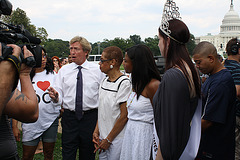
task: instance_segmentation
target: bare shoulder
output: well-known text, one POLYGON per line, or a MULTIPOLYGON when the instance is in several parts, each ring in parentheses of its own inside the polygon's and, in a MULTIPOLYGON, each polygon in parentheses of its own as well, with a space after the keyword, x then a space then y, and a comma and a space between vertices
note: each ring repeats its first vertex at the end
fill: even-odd
POLYGON ((160 83, 160 81, 156 79, 152 79, 148 84, 146 87, 150 90, 157 90, 160 83))
POLYGON ((142 95, 148 98, 150 98, 151 102, 152 102, 153 97, 157 90, 159 86, 160 82, 159 80, 155 79, 151 79, 151 81, 147 84, 142 93, 142 95))
POLYGON ((153 97, 153 96, 157 90, 159 86, 160 82, 160 81, 156 79, 152 79, 147 85, 145 88, 147 96, 148 97, 150 98, 153 97))

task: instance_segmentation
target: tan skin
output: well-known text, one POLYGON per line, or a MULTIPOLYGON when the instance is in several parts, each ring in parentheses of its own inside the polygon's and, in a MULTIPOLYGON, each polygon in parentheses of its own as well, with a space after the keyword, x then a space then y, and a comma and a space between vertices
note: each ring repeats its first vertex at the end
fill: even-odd
POLYGON ((68 62, 71 63, 72 63, 72 56, 70 54, 68 57, 68 62))
POLYGON ((57 74, 59 70, 60 69, 58 60, 55 58, 53 58, 54 70, 57 74))
MULTIPOLYGON (((13 87, 16 77, 16 72, 17 74, 16 68, 13 64, 12 62, 8 61, 1 61, 0 64, 0 88, 2 93, 6 93, 5 94, 1 94, 0 99, 0 116, 1 116, 4 109, 9 100, 9 98, 12 92, 12 89, 9 89, 13 87)), ((13 54, 14 55, 17 57, 19 57, 20 53, 20 48, 14 47, 13 54)), ((0 56, 2 56, 2 49, 0 49, 0 56)), ((2 48, 1 42, 0 44, 0 48, 2 48)))
MULTIPOLYGON (((107 139, 111 142, 112 142, 117 135, 121 132, 127 122, 128 118, 127 117, 127 111, 126 102, 121 104, 120 105, 120 116, 117 120, 114 126, 109 134, 108 133, 107 139)), ((117 62, 116 59, 114 59, 107 61, 103 62, 99 62, 100 67, 101 71, 108 75, 110 81, 114 81, 122 75, 123 75, 120 71, 120 66, 117 62), (113 67, 111 70, 110 65, 113 65, 113 67)), ((94 154, 97 150, 101 151, 99 152, 107 150, 110 146, 112 144, 110 143, 105 139, 103 139, 100 143, 99 134, 98 121, 95 128, 95 129, 93 133, 93 140, 95 148, 94 154)), ((105 51, 104 53, 103 51, 101 58, 101 59, 106 60, 107 60, 105 51)))
MULTIPOLYGON (((53 160, 53 152, 55 144, 55 142, 47 143, 49 142, 43 142, 43 147, 44 159, 47 160, 53 160)), ((22 160, 32 160, 34 156, 35 152, 37 148, 37 146, 27 146, 23 144, 22 146, 23 148, 23 155, 22 160)), ((36 68, 35 72, 38 73, 43 72, 46 65, 47 59, 44 52, 42 50, 42 64, 40 68, 36 68)), ((17 141, 20 141, 20 132, 17 126, 18 121, 14 120, 13 121, 13 132, 15 137, 17 141)), ((34 94, 36 95, 35 91, 34 94)))

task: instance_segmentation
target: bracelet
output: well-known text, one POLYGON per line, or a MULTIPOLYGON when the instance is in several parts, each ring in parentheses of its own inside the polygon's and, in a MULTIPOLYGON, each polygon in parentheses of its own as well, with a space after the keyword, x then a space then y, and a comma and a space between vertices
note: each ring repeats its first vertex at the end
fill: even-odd
POLYGON ((106 137, 107 142, 111 144, 113 143, 107 138, 106 137))

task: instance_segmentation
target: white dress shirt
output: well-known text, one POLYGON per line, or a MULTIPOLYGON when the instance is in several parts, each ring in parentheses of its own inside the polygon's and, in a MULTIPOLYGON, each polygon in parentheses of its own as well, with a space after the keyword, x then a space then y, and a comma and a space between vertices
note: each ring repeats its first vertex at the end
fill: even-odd
MULTIPOLYGON (((76 63, 72 63, 70 64, 64 65, 59 71, 57 75, 55 85, 54 83, 53 87, 59 94, 59 102, 54 104, 56 105, 61 103, 64 109, 68 109, 72 111, 75 111, 75 104, 76 90, 78 69, 78 65, 76 63)), ((99 65, 95 63, 86 61, 82 64, 82 70, 81 68, 82 73, 83 85, 83 111, 85 111, 93 109, 98 108, 99 103, 98 98, 99 100, 99 87, 101 82, 105 76, 100 70, 99 65)))

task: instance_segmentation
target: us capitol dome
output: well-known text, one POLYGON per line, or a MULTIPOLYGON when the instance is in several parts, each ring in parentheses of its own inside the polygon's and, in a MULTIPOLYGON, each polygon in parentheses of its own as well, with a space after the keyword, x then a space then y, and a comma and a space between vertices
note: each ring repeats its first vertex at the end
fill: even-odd
POLYGON ((195 42, 198 43, 203 41, 207 41, 212 43, 217 48, 218 54, 222 55, 222 56, 226 55, 226 53, 225 49, 227 44, 230 39, 238 37, 236 38, 239 38, 240 36, 240 21, 239 14, 235 11, 234 10, 233 0, 231 2, 230 9, 225 15, 223 21, 222 19, 222 24, 220 27, 220 33, 217 35, 211 35, 209 32, 209 34, 205 36, 197 37, 196 38, 195 42))

